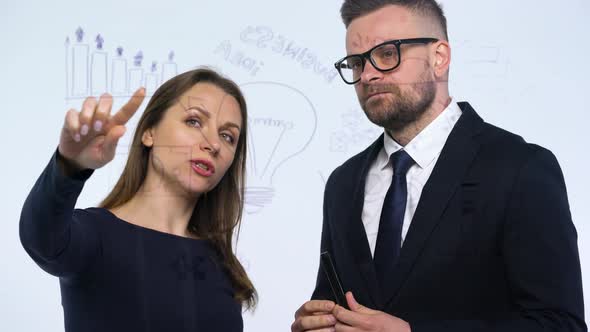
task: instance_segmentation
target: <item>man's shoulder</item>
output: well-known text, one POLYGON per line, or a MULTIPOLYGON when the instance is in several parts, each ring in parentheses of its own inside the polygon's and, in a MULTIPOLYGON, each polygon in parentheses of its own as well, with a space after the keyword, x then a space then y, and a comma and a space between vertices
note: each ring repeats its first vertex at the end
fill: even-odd
MULTIPOLYGON (((472 138, 477 144, 477 151, 471 167, 472 176, 491 176, 495 178, 504 178, 509 183, 517 178, 525 170, 531 170, 526 167, 532 167, 535 169, 541 169, 549 167, 549 169, 558 169, 560 166, 554 154, 546 148, 537 144, 529 142, 521 136, 510 131, 484 121, 483 120, 472 138)), ((454 149, 450 145, 448 149, 454 149)))
POLYGON ((552 154, 549 150, 539 145, 528 142, 521 136, 507 130, 486 122, 484 122, 482 132, 474 138, 480 143, 482 153, 493 155, 500 159, 505 160, 519 161, 523 162, 540 153, 545 153, 552 154))
POLYGON ((467 101, 457 102, 463 113, 459 121, 453 130, 454 133, 459 127, 459 135, 463 135, 468 134, 463 139, 473 138, 479 146, 478 157, 486 156, 511 161, 517 161, 529 158, 539 152, 551 153, 550 151, 538 145, 527 142, 523 137, 507 130, 485 121, 480 117, 472 106, 467 101))

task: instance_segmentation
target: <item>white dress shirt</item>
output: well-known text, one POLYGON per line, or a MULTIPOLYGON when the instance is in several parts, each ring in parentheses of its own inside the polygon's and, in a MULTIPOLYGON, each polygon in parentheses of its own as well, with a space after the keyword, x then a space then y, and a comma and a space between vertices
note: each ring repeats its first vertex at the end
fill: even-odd
POLYGON ((411 141, 403 148, 386 133, 384 135, 384 145, 368 171, 365 188, 365 194, 362 215, 362 220, 366 232, 372 256, 374 254, 381 213, 385 196, 391 184, 393 173, 393 166, 388 162, 391 155, 401 149, 405 150, 415 162, 408 171, 406 176, 407 182, 407 199, 402 232, 402 245, 408 231, 423 189, 454 126, 460 117, 462 112, 457 103, 452 101, 446 109, 411 141))

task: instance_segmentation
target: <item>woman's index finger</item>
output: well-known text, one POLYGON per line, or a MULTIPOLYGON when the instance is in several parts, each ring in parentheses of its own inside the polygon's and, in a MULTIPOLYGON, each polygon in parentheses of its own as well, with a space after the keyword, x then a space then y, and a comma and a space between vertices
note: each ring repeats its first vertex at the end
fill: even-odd
POLYGON ((121 107, 121 108, 117 113, 112 116, 111 120, 114 125, 125 125, 134 114, 139 108, 145 97, 145 88, 139 88, 133 95, 127 103, 121 107))

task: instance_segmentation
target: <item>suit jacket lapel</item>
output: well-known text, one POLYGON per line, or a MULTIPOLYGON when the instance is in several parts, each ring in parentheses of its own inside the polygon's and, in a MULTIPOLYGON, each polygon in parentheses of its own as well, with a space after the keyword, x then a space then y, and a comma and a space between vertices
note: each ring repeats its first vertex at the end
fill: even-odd
POLYGON ((463 112, 448 138, 437 162, 423 190, 409 230, 403 244, 397 265, 394 279, 384 290, 384 304, 389 304, 395 297, 412 268, 430 234, 437 224, 455 190, 460 184, 463 177, 475 156, 480 144, 472 137, 481 130, 483 121, 475 112, 468 103, 458 103, 463 112))
POLYGON ((371 165, 383 147, 383 134, 363 153, 358 169, 353 170, 355 174, 348 174, 349 178, 357 180, 352 193, 341 193, 344 195, 353 195, 352 203, 347 224, 347 240, 354 262, 364 281, 366 290, 373 302, 365 305, 372 307, 381 307, 381 300, 379 296, 379 292, 376 275, 368 241, 362 220, 362 212, 364 204, 364 197, 366 178, 371 165))

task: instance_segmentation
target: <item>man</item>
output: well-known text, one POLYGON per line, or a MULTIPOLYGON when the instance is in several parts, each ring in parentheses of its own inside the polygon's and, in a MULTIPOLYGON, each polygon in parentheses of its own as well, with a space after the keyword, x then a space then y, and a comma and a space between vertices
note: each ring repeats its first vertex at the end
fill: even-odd
POLYGON ((451 52, 446 30, 446 20, 440 6, 433 0, 345 0, 341 12, 345 24, 347 57, 335 64, 345 82, 354 85, 362 108, 371 121, 384 128, 385 133, 364 151, 348 160, 331 174, 325 189, 321 250, 330 252, 345 291, 348 309, 333 302, 335 298, 327 278, 320 267, 313 299, 300 307, 295 316, 291 331, 586 331, 576 230, 571 219, 563 176, 556 160, 551 152, 483 121, 468 103, 455 101, 449 96, 448 81, 451 52))

